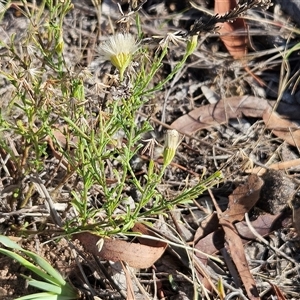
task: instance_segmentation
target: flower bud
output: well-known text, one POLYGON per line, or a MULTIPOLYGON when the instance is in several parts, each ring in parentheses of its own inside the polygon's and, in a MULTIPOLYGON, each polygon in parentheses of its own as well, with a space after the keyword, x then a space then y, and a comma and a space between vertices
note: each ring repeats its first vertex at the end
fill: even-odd
POLYGON ((168 166, 172 161, 176 153, 176 151, 180 143, 179 138, 180 140, 180 136, 178 132, 174 129, 170 130, 168 130, 166 134, 165 146, 164 147, 163 158, 164 166, 168 166))
POLYGON ((198 43, 198 35, 195 35, 191 36, 187 43, 187 46, 186 51, 188 55, 192 54, 196 48, 198 43))

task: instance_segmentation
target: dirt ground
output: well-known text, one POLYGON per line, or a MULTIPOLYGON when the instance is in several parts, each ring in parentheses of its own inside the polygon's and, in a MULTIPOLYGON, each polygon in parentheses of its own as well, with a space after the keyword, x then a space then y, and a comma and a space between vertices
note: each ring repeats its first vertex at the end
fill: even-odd
MULTIPOLYGON (((300 135, 297 130, 300 120, 299 51, 294 51, 288 58, 289 65, 284 65, 284 52, 300 42, 300 26, 290 10, 286 11, 280 5, 281 1, 275 1, 266 12, 254 7, 246 14, 250 40, 246 62, 253 73, 261 79, 263 85, 244 68, 244 63, 231 57, 216 32, 205 32, 200 35, 198 48, 180 71, 165 88, 158 92, 141 113, 152 116, 155 138, 160 142, 166 129, 162 124, 174 124, 184 131, 185 136, 178 149, 174 163, 166 175, 165 183, 175 190, 204 171, 208 174, 221 170, 226 180, 211 190, 222 211, 227 208, 229 196, 238 185, 243 184, 245 194, 252 195, 253 189, 248 174, 261 172, 260 176, 264 182, 258 202, 250 214, 250 220, 260 219, 262 223, 254 228, 263 227, 267 230, 261 234, 267 239, 268 245, 254 237, 245 241, 244 248, 251 271, 255 278, 261 299, 300 299, 300 283, 299 268, 300 256, 298 235, 300 231, 299 202, 300 165, 299 161, 300 135), (223 101, 224 105, 220 107, 220 111, 233 107, 240 112, 228 119, 220 121, 223 116, 212 116, 208 113, 210 105, 223 101), (266 125, 261 99, 267 99, 272 107, 277 107, 281 119, 274 119, 271 127, 266 125), (174 122, 194 111, 198 121, 204 125, 197 130, 187 130, 185 126, 174 122), (250 108, 245 106, 241 100, 246 96, 254 97, 250 108), (295 128, 285 124, 282 119, 294 122, 295 128), (291 131, 295 133, 292 139, 287 135, 291 131), (273 127, 280 122, 280 129, 273 127), (266 219, 258 218, 266 214, 266 219)), ((38 253, 49 261, 77 288, 81 291, 82 299, 124 299, 124 278, 116 279, 118 267, 111 262, 97 260, 90 254, 85 252, 79 243, 75 243, 78 259, 74 257, 69 242, 64 239, 56 239, 48 226, 52 219, 32 216, 33 208, 27 207, 18 211, 9 204, 9 194, 1 164, 1 179, 0 232, 5 235, 14 236, 24 248, 38 253), (46 229, 44 234, 20 235, 22 226, 26 224, 44 224, 46 229)), ((114 72, 110 65, 97 59, 97 46, 113 33, 111 25, 121 18, 116 2, 103 1, 100 22, 97 16, 97 11, 91 1, 73 0, 74 8, 68 15, 64 23, 65 56, 67 60, 77 65, 79 71, 92 66, 94 75, 102 79, 105 73, 114 72)), ((189 257, 180 248, 170 247, 151 269, 134 270, 133 283, 136 299, 193 299, 194 275, 189 266, 189 257)), ((145 37, 164 36, 168 33, 178 31, 187 32, 195 21, 202 18, 203 22, 209 19, 205 11, 213 12, 214 0, 196 0, 203 11, 196 10, 186 1, 162 1, 148 0, 139 12, 145 37)), ((170 213, 168 222, 188 245, 198 245, 202 251, 205 244, 197 243, 194 237, 203 219, 204 211, 211 209, 210 194, 207 192, 190 207, 180 206, 170 213)), ((35 292, 19 274, 31 275, 28 271, 7 257, 0 255, 0 299, 12 299, 35 292)), ((229 252, 224 243, 221 247, 217 246, 211 254, 222 258, 222 263, 207 263, 216 275, 214 279, 215 285, 219 275, 227 282, 226 289, 228 295, 225 299, 248 299, 235 294, 237 289, 230 290, 230 286, 240 286, 237 272, 230 262, 229 252)), ((16 43, 22 40, 22 33, 26 31, 27 21, 13 6, 5 15, 1 23, 0 40, 16 32, 16 43)), ((164 79, 184 52, 185 44, 172 45, 160 76, 164 79)), ((0 82, 1 108, 10 100, 11 91, 8 81, 1 75, 0 82)), ((86 82, 88 100, 93 103, 99 100, 86 82)), ((128 3, 121 1, 124 13, 128 12, 128 3)), ((212 292, 209 299, 221 299, 212 292)), ((67 194, 61 197, 62 203, 66 204, 67 194)), ((59 213, 66 216, 67 205, 59 213)), ((171 239, 171 233, 166 229, 166 236, 171 239)), ((217 224, 214 230, 221 229, 217 224)), ((19 5, 20 1, 11 1, 19 5)), ((153 42, 153 49, 158 45, 153 42)), ((131 31, 136 33, 133 25, 131 31)))

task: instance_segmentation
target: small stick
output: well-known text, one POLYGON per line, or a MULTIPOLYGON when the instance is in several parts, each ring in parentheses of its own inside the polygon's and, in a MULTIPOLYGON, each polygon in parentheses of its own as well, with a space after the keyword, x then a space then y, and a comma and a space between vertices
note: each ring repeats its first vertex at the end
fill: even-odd
MULTIPOLYGON (((270 243, 257 232, 252 225, 249 219, 248 213, 245 213, 245 220, 247 224, 248 227, 252 233, 256 236, 258 240, 262 242, 269 247, 269 248, 282 257, 288 260, 297 266, 298 264, 298 262, 292 258, 287 255, 279 249, 276 248, 271 245, 270 244, 270 243)), ((299 266, 300 268, 300 265, 299 266)))

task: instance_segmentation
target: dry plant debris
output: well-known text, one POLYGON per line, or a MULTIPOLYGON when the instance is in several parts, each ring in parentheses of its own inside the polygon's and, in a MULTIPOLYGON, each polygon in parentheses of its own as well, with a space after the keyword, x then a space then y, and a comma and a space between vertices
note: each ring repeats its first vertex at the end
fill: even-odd
MULTIPOLYGON (((0 157, 0 221, 2 234, 18 239, 23 248, 37 253, 48 260, 79 290, 82 299, 262 299, 299 299, 300 289, 299 262, 299 181, 300 120, 299 57, 300 29, 290 7, 297 1, 289 0, 285 8, 281 0, 185 1, 45 1, 0 1, 0 60, 1 130, 0 157), (164 128, 172 131, 177 138, 163 149, 164 128), (114 130, 113 116, 116 111, 124 123, 123 130, 114 130), (86 178, 87 165, 94 164, 93 174, 86 178), (99 57, 99 46, 106 49, 106 57, 99 57), (133 112, 134 121, 130 123, 124 114, 133 112), (98 149, 97 139, 101 139, 103 148, 98 149), (222 172, 223 179, 211 176, 222 172), (121 46, 129 40, 130 48, 121 46)), ((31 276, 1 254, 0 261, 0 299, 14 299, 37 291, 25 288, 26 282, 20 280, 20 273, 31 276)))

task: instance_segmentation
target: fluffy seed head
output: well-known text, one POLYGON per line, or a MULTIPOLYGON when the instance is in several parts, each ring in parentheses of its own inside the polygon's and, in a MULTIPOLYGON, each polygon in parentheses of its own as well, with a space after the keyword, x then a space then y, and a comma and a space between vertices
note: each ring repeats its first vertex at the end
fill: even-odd
POLYGON ((100 52, 105 60, 110 60, 113 65, 119 70, 120 74, 120 80, 122 80, 124 72, 128 66, 132 59, 132 55, 137 49, 137 44, 135 39, 133 35, 127 33, 125 34, 121 33, 117 33, 109 38, 104 44, 100 46, 100 52))

